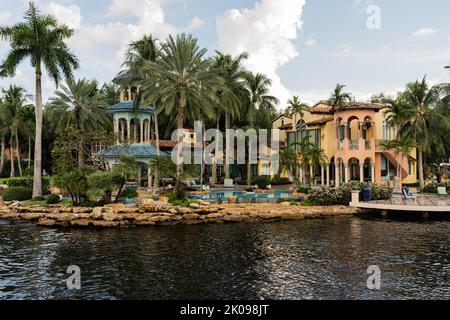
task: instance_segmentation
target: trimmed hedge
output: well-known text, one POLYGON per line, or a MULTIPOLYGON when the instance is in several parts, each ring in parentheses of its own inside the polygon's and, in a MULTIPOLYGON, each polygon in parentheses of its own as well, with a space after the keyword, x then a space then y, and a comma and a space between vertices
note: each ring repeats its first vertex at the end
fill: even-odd
MULTIPOLYGON (((6 184, 10 187, 20 187, 33 188, 33 178, 27 177, 13 177, 15 178, 10 178, 6 180, 6 184)), ((44 193, 48 192, 48 191, 50 187, 50 178, 48 177, 42 177, 42 185, 44 193)))
POLYGON ((32 198, 32 194, 33 190, 31 188, 21 187, 10 187, 2 193, 2 197, 4 201, 20 201, 31 200, 32 198))
POLYGON ((60 197, 57 195, 51 194, 51 195, 47 197, 46 202, 46 204, 56 204, 60 202, 60 197))
POLYGON ((271 183, 273 186, 286 185, 290 185, 292 183, 288 178, 278 177, 274 177, 271 181, 271 183))
POLYGON ((270 178, 267 176, 257 176, 252 179, 252 183, 253 185, 257 185, 259 189, 267 189, 267 188, 270 183, 270 178))

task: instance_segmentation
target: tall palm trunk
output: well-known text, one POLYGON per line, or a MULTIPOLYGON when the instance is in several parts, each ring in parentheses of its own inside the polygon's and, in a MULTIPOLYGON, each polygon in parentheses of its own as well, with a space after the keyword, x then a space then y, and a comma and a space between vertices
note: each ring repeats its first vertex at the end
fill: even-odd
POLYGON ((424 177, 424 173, 423 156, 423 151, 419 147, 418 154, 419 178, 420 185, 420 189, 423 190, 425 186, 424 177))
MULTIPOLYGON (((248 154, 247 173, 247 183, 250 187, 251 184, 252 176, 252 168, 250 150, 250 140, 249 142, 248 154)), ((249 118, 250 120, 250 128, 253 129, 254 125, 254 115, 253 110, 254 106, 252 105, 250 108, 249 112, 250 112, 249 118)))
POLYGON ((4 169, 5 161, 5 150, 6 148, 5 135, 2 135, 1 144, 0 164, 0 177, 2 174, 4 169))
MULTIPOLYGON (((183 181, 184 169, 183 152, 183 148, 180 148, 177 153, 177 160, 176 179, 176 183, 174 191, 175 194, 180 195, 183 190, 183 181)), ((177 130, 184 130, 185 106, 185 102, 181 97, 178 103, 177 130)), ((178 139, 178 144, 182 143, 183 136, 179 136, 178 139)))
POLYGON ((216 185, 217 183, 217 166, 218 146, 218 132, 220 128, 220 112, 217 119, 216 128, 216 132, 215 143, 216 145, 215 152, 212 165, 212 170, 211 183, 212 185, 216 185))
MULTIPOLYGON (((230 164, 227 160, 229 156, 227 153, 227 156, 224 167, 225 175, 225 179, 229 179, 231 178, 230 169, 230 164)), ((227 111, 226 110, 225 119, 225 126, 226 130, 229 130, 231 127, 231 117, 229 112, 227 111)), ((228 149, 232 149, 227 147, 232 144, 231 143, 231 142, 227 140, 226 142, 227 148, 226 147, 226 152, 235 152, 231 150, 228 149)), ((227 137, 227 133, 226 131, 226 135, 227 137)))
POLYGON ((20 154, 20 147, 19 143, 18 132, 17 128, 15 128, 15 132, 16 148, 18 164, 19 174, 21 178, 23 176, 22 173, 21 159, 20 154))
POLYGON ((31 166, 31 137, 29 134, 28 139, 28 168, 32 167, 31 166))
POLYGON ((15 177, 15 166, 14 155, 13 140, 13 136, 11 133, 10 142, 10 177, 15 177))
POLYGON ((36 125, 35 144, 34 172, 33 191, 33 198, 42 197, 42 120, 43 116, 42 111, 42 92, 41 75, 40 71, 36 71, 36 84, 35 111, 35 117, 36 125))
MULTIPOLYGON (((156 110, 156 107, 155 110, 154 117, 155 135, 156 147, 156 151, 158 158, 160 155, 160 147, 158 118, 156 110)), ((154 176, 154 180, 153 195, 156 195, 158 191, 159 187, 159 170, 157 167, 155 170, 154 176)))

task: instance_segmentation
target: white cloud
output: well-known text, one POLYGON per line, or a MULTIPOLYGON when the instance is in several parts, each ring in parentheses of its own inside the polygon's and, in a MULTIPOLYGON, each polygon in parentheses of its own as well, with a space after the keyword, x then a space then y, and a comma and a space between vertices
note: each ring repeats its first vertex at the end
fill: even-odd
POLYGON ((306 46, 308 47, 312 47, 316 46, 318 42, 311 36, 309 36, 305 43, 306 46))
POLYGON ((51 15, 57 18, 62 22, 68 26, 73 29, 79 29, 81 26, 81 22, 82 20, 80 7, 73 5, 65 6, 61 4, 54 1, 52 1, 42 6, 42 10, 46 13, 51 15))
POLYGON ((424 37, 431 36, 441 31, 436 29, 430 28, 423 28, 414 32, 409 36, 412 37, 424 37))
POLYGON ((11 16, 10 12, 6 11, 0 11, 0 24, 6 24, 10 18, 11 16))
POLYGON ((264 73, 273 80, 272 94, 278 97, 282 106, 291 96, 289 90, 282 84, 281 79, 277 72, 279 67, 289 62, 299 55, 293 41, 297 38, 298 32, 302 24, 301 17, 305 0, 261 0, 251 9, 231 9, 216 18, 219 50, 235 55, 245 52, 249 53, 249 58, 245 63, 246 67, 251 71, 264 73))
POLYGON ((341 44, 339 47, 339 51, 341 54, 345 54, 346 55, 350 53, 350 48, 348 44, 341 44))

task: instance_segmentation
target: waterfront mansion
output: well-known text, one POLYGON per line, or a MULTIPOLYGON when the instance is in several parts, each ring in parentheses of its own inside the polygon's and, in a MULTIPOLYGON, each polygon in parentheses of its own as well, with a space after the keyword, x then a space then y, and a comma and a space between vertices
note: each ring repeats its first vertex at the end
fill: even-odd
POLYGON ((354 102, 346 103, 337 110, 331 107, 329 101, 321 101, 305 111, 303 117, 298 114, 278 116, 273 122, 273 129, 280 129, 280 138, 282 145, 300 150, 300 146, 294 144, 306 139, 312 144, 322 149, 328 158, 328 162, 315 166, 315 172, 308 170, 300 176, 311 175, 317 184, 338 186, 343 183, 355 181, 360 182, 370 182, 380 184, 388 184, 394 186, 400 161, 402 161, 401 180, 406 184, 416 182, 416 150, 406 157, 402 157, 382 147, 382 143, 396 138, 396 129, 388 125, 386 118, 386 111, 389 105, 383 104, 354 102))

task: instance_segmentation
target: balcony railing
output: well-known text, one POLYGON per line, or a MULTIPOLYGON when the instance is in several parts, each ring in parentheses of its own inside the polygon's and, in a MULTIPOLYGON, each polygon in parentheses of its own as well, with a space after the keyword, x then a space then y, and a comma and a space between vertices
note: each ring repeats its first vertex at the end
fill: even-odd
POLYGON ((359 141, 357 140, 354 140, 350 141, 350 150, 359 150, 359 141))

